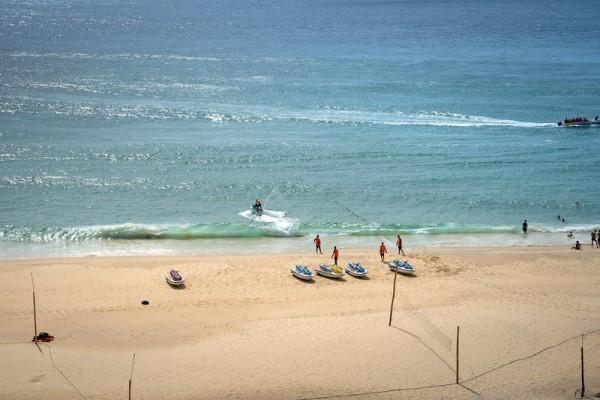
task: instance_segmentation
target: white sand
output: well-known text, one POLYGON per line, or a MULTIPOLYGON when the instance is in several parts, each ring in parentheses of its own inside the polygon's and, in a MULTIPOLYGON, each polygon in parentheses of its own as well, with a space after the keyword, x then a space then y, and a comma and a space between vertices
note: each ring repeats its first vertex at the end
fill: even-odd
MULTIPOLYGON (((413 398, 477 398, 477 394, 455 384, 456 326, 461 325, 460 374, 465 386, 487 398, 571 398, 580 384, 580 339, 575 339, 533 357, 504 366, 581 333, 600 329, 600 250, 575 251, 549 247, 520 247, 485 249, 429 249, 408 256, 417 268, 417 277, 398 276, 393 327, 388 327, 393 275, 375 254, 344 250, 339 261, 361 260, 369 270, 369 281, 346 276, 343 282, 316 277, 314 284, 293 279, 288 270, 298 262, 313 266, 329 257, 303 254, 197 257, 103 257, 0 261, 0 399, 126 399, 132 355, 136 353, 132 392, 134 399, 295 399, 364 393, 351 398, 380 399, 413 398), (50 331, 57 339, 38 348, 29 342, 33 334, 31 271, 35 281, 39 330, 50 331), (165 283, 164 274, 173 266, 183 273, 188 284, 185 289, 173 289, 165 283), (449 386, 416 390, 395 390, 445 384, 449 386), (500 368, 475 379, 468 379, 496 367, 500 368), (149 299, 150 306, 140 305, 141 299, 149 299)), ((600 332, 584 337, 588 392, 600 392, 600 332)))

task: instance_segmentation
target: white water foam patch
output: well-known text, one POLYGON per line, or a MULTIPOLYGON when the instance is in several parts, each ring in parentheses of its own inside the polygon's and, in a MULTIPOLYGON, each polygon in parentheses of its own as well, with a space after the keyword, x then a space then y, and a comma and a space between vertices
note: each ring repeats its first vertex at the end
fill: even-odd
POLYGON ((262 215, 259 216, 255 214, 250 210, 243 211, 237 214, 252 221, 264 224, 268 227, 291 237, 299 224, 298 220, 290 217, 286 217, 286 211, 281 211, 267 210, 265 209, 262 215))
POLYGON ((5 53, 0 53, 0 55, 16 58, 47 58, 70 59, 75 59, 79 60, 83 59, 100 60, 154 60, 177 61, 210 62, 220 62, 222 59, 214 57, 175 55, 177 54, 154 54, 132 53, 103 54, 95 53, 46 53, 24 52, 9 52, 5 53))
POLYGON ((127 83, 112 81, 104 81, 93 79, 85 79, 68 82, 57 81, 45 82, 34 82, 20 81, 8 83, 4 86, 17 89, 27 89, 73 93, 110 94, 110 95, 123 94, 148 95, 154 95, 175 92, 179 94, 211 94, 233 90, 238 90, 238 88, 233 86, 221 86, 212 84, 200 83, 191 83, 171 81, 158 82, 150 81, 143 81, 131 83, 127 83))
POLYGON ((534 223, 529 225, 529 229, 530 231, 546 233, 560 233, 577 232, 581 233, 586 232, 590 232, 597 229, 600 229, 600 223, 596 224, 576 224, 578 225, 570 224, 564 224, 560 226, 538 226, 534 223))
MULTIPOLYGON (((258 123, 276 120, 306 121, 316 123, 360 125, 364 124, 398 126, 478 127, 548 128, 557 126, 553 123, 528 122, 481 116, 475 116, 437 111, 413 113, 395 112, 377 112, 335 109, 297 110, 279 109, 268 107, 254 106, 212 105, 210 110, 199 110, 192 108, 180 108, 149 106, 139 104, 69 103, 25 96, 0 98, 0 113, 49 114, 88 118, 170 120, 206 120, 212 122, 258 123)), ((235 89, 228 87, 223 90, 235 89)))
POLYGON ((529 122, 506 119, 501 119, 485 116, 475 116, 456 113, 433 111, 429 112, 405 113, 400 111, 394 112, 376 112, 353 110, 322 109, 324 110, 310 110, 294 111, 278 110, 272 112, 272 119, 281 119, 304 120, 317 123, 364 124, 402 126, 419 126, 464 127, 508 127, 533 128, 554 127, 556 123, 529 122))
POLYGON ((243 122, 254 123, 263 122, 264 118, 248 114, 238 113, 234 114, 184 108, 162 107, 137 104, 121 104, 99 103, 73 103, 62 101, 54 101, 42 98, 37 98, 25 96, 13 97, 0 97, 0 114, 15 114, 48 115, 83 118, 117 120, 121 119, 136 120, 204 120, 212 122, 243 122))

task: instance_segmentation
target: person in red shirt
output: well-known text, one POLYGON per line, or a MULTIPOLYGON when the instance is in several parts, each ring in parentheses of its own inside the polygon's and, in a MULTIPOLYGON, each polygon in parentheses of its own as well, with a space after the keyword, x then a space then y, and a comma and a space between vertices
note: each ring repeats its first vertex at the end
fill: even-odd
POLYGON ((318 253, 322 254, 321 247, 321 240, 318 234, 317 234, 314 240, 313 240, 315 244, 316 248, 316 253, 318 253))
POLYGON ((334 260, 334 265, 337 265, 339 255, 339 251, 335 245, 333 251, 331 258, 335 259, 334 260))
POLYGON ((385 246, 384 242, 381 242, 381 244, 379 250, 381 258, 381 261, 384 262, 385 252, 386 254, 387 250, 385 246))

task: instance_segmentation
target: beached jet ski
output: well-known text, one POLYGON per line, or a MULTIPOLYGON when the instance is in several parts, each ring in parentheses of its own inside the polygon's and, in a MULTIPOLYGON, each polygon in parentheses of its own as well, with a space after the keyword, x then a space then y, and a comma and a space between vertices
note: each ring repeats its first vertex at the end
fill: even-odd
POLYGON ((183 286, 185 285, 185 281, 182 275, 179 271, 173 269, 169 271, 169 272, 166 276, 166 280, 170 285, 175 286, 183 286))
POLYGON ((319 266, 316 270, 317 274, 330 278, 338 279, 342 277, 344 274, 342 268, 336 265, 331 265, 331 266, 324 264, 319 264, 319 266))
POLYGON ((307 280, 308 281, 313 279, 313 275, 311 271, 305 266, 301 265, 296 265, 294 269, 291 269, 291 273, 296 277, 303 280, 307 280))
POLYGON ((407 261, 394 260, 388 264, 390 269, 403 274, 409 275, 413 275, 415 271, 414 267, 407 261))
POLYGON ((363 264, 353 262, 349 262, 347 266, 345 268, 345 272, 355 277, 363 277, 367 276, 368 270, 361 265, 363 264))

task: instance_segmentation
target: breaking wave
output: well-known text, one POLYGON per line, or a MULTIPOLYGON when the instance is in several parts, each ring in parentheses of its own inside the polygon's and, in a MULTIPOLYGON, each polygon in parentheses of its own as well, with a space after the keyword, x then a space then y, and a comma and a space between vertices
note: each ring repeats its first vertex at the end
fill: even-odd
MULTIPOLYGON (((252 216, 248 210, 239 214, 249 219, 250 223, 171 224, 144 224, 130 223, 110 225, 97 225, 77 227, 52 227, 34 228, 25 226, 5 225, 0 232, 0 241, 33 242, 43 243, 57 241, 120 240, 184 240, 207 239, 248 238, 277 238, 310 236, 316 233, 327 236, 337 235, 367 237, 376 237, 402 235, 463 235, 496 234, 521 235, 520 226, 500 226, 449 224, 425 225, 407 225, 397 224, 381 225, 328 223, 316 224, 302 224, 298 220, 287 217, 282 212, 271 212, 260 217, 252 216)), ((529 232, 555 233, 586 232, 598 228, 598 225, 587 224, 579 225, 550 226, 530 224, 529 232)))

